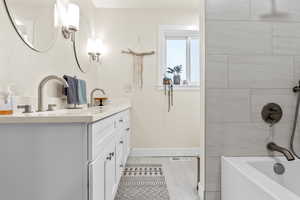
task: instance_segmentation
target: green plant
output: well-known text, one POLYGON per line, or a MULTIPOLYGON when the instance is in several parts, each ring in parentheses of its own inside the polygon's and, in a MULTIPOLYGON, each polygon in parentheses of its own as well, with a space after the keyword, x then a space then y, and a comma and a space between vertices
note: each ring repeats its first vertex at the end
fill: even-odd
POLYGON ((167 73, 176 75, 180 75, 182 72, 182 65, 178 65, 172 68, 168 67, 167 73))
POLYGON ((174 69, 169 67, 167 71, 167 73, 172 74, 174 74, 175 70, 174 72, 174 69))

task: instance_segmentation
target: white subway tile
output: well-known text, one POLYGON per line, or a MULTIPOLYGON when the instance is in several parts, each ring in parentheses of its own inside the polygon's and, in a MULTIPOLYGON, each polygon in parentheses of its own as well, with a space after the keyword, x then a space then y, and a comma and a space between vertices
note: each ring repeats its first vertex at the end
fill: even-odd
POLYGON ((273 42, 273 53, 276 55, 300 55, 300 38, 290 37, 274 37, 273 42))
MULTIPOLYGON (((279 123, 274 126, 274 130, 271 136, 272 139, 277 145, 285 147, 289 147, 290 145, 291 136, 293 124, 293 121, 291 121, 287 123, 279 123)), ((300 133, 299 126, 298 126, 295 133, 295 138, 294 143, 295 149, 300 155, 300 133)))
POLYGON ((206 169, 206 191, 220 191, 221 187, 220 188, 221 182, 221 176, 220 178, 221 172, 221 161, 220 157, 207 157, 205 161, 206 169))
POLYGON ((206 4, 206 15, 207 19, 218 19, 222 20, 227 19, 240 19, 238 20, 245 19, 249 19, 250 17, 250 4, 249 0, 225 0, 227 1, 221 0, 208 0, 206 4))
POLYGON ((300 79, 300 56, 296 56, 294 59, 295 66, 294 67, 294 78, 295 84, 298 84, 300 79))
POLYGON ((228 86, 228 71, 227 60, 227 56, 218 56, 211 55, 207 57, 206 76, 206 87, 209 88, 227 88, 228 86))
POLYGON ((291 88, 294 84, 293 62, 293 58, 288 56, 229 56, 229 87, 234 88, 291 88))
POLYGON ((217 124, 207 124, 206 141, 206 156, 248 156, 263 155, 267 155, 266 143, 268 142, 269 130, 269 126, 265 124, 259 123, 221 123, 217 124))
POLYGON ((216 192, 206 192, 205 195, 205 200, 221 200, 221 194, 218 190, 218 192, 214 191, 216 192))
POLYGON ((229 55, 233 54, 237 55, 258 54, 272 54, 272 25, 268 23, 254 22, 213 22, 211 21, 206 23, 207 27, 206 33, 207 39, 207 48, 208 54, 222 54, 229 55))
POLYGON ((273 26, 273 36, 276 37, 283 37, 300 38, 300 23, 274 23, 273 26))
POLYGON ((274 54, 279 55, 300 55, 300 46, 299 48, 300 42, 300 23, 275 23, 273 26, 273 45, 274 49, 273 50, 274 54))
POLYGON ((207 122, 246 122, 250 121, 250 103, 249 90, 233 90, 225 89, 227 90, 217 89, 211 89, 207 91, 206 105, 207 111, 207 122))

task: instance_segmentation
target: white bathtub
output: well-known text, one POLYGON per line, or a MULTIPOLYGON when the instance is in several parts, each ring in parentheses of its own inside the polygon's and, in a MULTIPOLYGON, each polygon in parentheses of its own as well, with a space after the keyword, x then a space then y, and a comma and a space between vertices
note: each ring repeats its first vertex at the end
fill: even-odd
POLYGON ((289 162, 286 159, 282 157, 270 158, 272 157, 222 157, 222 181, 221 192, 222 200, 300 200, 300 160, 289 162), (286 170, 283 175, 276 175, 273 169, 273 165, 278 162, 284 165, 286 170))

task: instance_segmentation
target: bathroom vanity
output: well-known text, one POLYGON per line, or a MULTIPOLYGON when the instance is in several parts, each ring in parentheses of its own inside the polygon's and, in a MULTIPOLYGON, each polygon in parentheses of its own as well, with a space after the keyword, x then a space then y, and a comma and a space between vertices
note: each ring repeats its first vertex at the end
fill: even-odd
POLYGON ((93 108, 78 111, 76 110, 72 111, 64 110, 49 112, 16 115, 4 117, 0 117, 0 199, 21 200, 113 200, 116 193, 122 170, 126 163, 130 150, 130 104, 121 104, 119 105, 109 106, 103 109, 93 108))

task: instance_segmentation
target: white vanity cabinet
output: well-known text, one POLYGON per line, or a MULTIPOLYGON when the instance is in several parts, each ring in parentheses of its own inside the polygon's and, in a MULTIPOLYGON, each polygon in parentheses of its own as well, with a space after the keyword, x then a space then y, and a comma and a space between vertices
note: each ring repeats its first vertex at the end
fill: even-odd
POLYGON ((122 171, 126 163, 129 154, 130 146, 130 110, 127 108, 115 113, 110 114, 97 121, 85 123, 84 122, 40 123, 28 123, 24 124, 18 123, 0 123, 0 199, 17 200, 113 200, 116 194, 122 171))
POLYGON ((128 148, 129 150, 130 124, 129 111, 125 111, 116 115, 91 125, 90 140, 91 145, 90 148, 90 157, 91 161, 88 168, 89 174, 89 194, 90 200, 113 200, 116 193, 123 169, 126 163, 129 153, 128 148))

